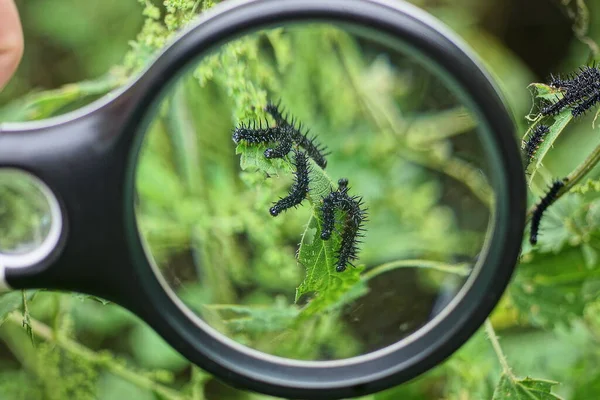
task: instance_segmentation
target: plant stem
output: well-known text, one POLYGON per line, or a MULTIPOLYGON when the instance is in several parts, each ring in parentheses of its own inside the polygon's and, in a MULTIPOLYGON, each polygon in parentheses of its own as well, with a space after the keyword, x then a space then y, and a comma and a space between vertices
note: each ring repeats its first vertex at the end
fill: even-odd
POLYGON ((489 340, 500 363, 504 374, 510 377, 511 379, 516 380, 515 376, 512 372, 505 355, 502 350, 498 338, 491 322, 489 318, 485 322, 485 330, 489 340))
POLYGON ((385 272, 387 272, 397 268, 427 268, 442 272, 453 273, 462 276, 468 276, 470 272, 470 264, 466 263, 456 264, 454 265, 436 261, 414 259, 412 260, 400 260, 382 264, 370 270, 361 276, 363 280, 367 281, 385 272))
POLYGON ((192 396, 193 400, 204 400, 205 398, 203 390, 205 380, 206 380, 205 376, 198 367, 192 366, 192 375, 191 379, 192 389, 192 396))
MULTIPOLYGON (((93 364, 106 368, 109 372, 142 388, 150 390, 168 400, 186 400, 189 398, 181 395, 175 391, 154 381, 149 378, 129 369, 124 365, 118 362, 113 358, 93 351, 75 341, 61 335, 54 335, 52 330, 49 326, 31 318, 29 323, 34 334, 39 337, 45 340, 55 344, 64 350, 69 352, 93 364)), ((20 312, 15 311, 9 315, 8 320, 16 324, 21 325, 24 317, 20 312)))
MULTIPOLYGON (((600 145, 598 145, 586 159, 574 170, 564 179, 565 184, 559 191, 556 197, 556 201, 557 200, 566 193, 583 179, 600 161, 600 145)), ((536 204, 528 210, 527 215, 527 221, 530 220, 536 208, 536 204)))

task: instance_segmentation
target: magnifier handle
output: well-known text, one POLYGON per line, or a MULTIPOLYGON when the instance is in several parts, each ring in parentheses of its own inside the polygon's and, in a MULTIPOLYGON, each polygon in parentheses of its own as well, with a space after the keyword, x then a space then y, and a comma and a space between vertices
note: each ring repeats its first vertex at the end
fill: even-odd
POLYGON ((0 257, 0 286, 5 289, 42 288, 84 292, 111 300, 123 282, 135 282, 129 258, 125 235, 123 197, 129 146, 127 142, 134 135, 123 135, 130 110, 135 101, 132 89, 101 105, 48 120, 25 123, 9 123, 0 125, 0 167, 26 171, 38 178, 46 185, 55 197, 59 215, 52 215, 62 221, 59 234, 53 245, 42 254, 12 257, 10 263, 0 257))

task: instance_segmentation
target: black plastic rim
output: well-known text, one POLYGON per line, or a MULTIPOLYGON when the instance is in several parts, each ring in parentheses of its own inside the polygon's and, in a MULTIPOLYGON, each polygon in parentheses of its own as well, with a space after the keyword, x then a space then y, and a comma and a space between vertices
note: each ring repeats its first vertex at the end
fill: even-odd
POLYGON ((137 98, 141 99, 130 116, 125 132, 135 132, 125 183, 125 227, 139 283, 145 292, 137 294, 139 302, 131 307, 171 344, 191 361, 230 384, 271 395, 292 398, 338 398, 359 396, 385 389, 409 380, 439 363, 460 347, 481 325, 498 301, 510 279, 519 253, 525 218, 525 188, 524 175, 514 135, 514 125, 491 81, 455 37, 423 11, 399 1, 342 0, 256 0, 248 2, 227 3, 210 12, 169 47, 134 85, 142 92, 137 98), (347 23, 378 29, 418 49, 450 74, 472 100, 490 130, 497 157, 500 176, 496 185, 497 197, 493 236, 483 267, 471 281, 470 286, 442 319, 421 329, 411 341, 391 351, 387 349, 352 359, 321 363, 290 361, 253 351, 215 334, 213 330, 194 319, 180 302, 169 295, 147 259, 137 228, 133 206, 135 168, 143 134, 140 123, 167 84, 191 61, 214 46, 235 37, 240 33, 275 23, 298 22, 304 20, 347 23))

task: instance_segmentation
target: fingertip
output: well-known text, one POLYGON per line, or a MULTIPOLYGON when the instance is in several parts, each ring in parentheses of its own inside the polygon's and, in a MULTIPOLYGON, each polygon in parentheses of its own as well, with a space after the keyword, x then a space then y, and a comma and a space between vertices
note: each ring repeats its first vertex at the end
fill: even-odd
POLYGON ((16 70, 22 58, 24 50, 24 42, 22 28, 17 8, 13 0, 0 0, 0 89, 4 87, 16 70))

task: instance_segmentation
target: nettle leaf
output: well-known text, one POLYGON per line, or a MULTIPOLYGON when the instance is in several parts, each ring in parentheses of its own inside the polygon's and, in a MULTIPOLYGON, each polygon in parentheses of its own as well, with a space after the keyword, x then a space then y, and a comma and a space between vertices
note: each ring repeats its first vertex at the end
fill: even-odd
POLYGON ((533 325, 549 328, 561 325, 568 325, 574 319, 582 316, 585 305, 588 301, 598 298, 599 292, 597 283, 600 279, 600 269, 596 268, 592 269, 587 266, 584 254, 579 248, 573 247, 564 250, 558 254, 533 254, 527 257, 529 262, 520 264, 513 282, 509 289, 512 302, 516 307, 522 317, 533 325))
MULTIPOLYGON (((333 184, 325 172, 313 163, 311 175, 310 191, 309 196, 314 208, 312 217, 302 237, 301 243, 297 254, 299 263, 306 269, 305 279, 296 290, 296 303, 300 300, 302 296, 312 294, 317 295, 302 312, 303 316, 311 315, 319 311, 339 305, 342 300, 349 300, 363 295, 369 290, 359 283, 363 267, 349 268, 341 274, 335 270, 336 265, 336 254, 341 242, 340 232, 334 232, 329 240, 325 241, 320 239, 322 224, 319 210, 323 198, 333 190, 333 184)), ((341 218, 342 214, 336 213, 337 219, 341 218)))
POLYGON ((493 399, 491 400, 562 400, 561 398, 551 393, 552 387, 558 384, 558 382, 528 378, 522 379, 516 379, 506 374, 503 374, 494 392, 493 399))
MULTIPOLYGON (((559 135, 573 118, 570 108, 566 108, 560 113, 553 117, 553 123, 549 124, 549 132, 542 143, 540 145, 535 156, 535 163, 532 163, 528 168, 531 173, 530 182, 532 182, 537 170, 539 169, 545 156, 552 147, 559 135)), ((535 83, 529 86, 535 87, 535 97, 539 99, 550 100, 554 101, 560 95, 560 91, 547 85, 538 83, 535 83)))
MULTIPOLYGON (((320 239, 321 227, 321 219, 313 217, 309 223, 302 240, 298 253, 298 261, 306 268, 306 275, 304 280, 296 290, 296 303, 302 296, 315 293, 315 297, 303 311, 303 316, 309 316, 332 306, 339 302, 347 292, 354 289, 359 283, 361 274, 365 267, 349 268, 341 273, 335 270, 336 257, 335 255, 341 241, 340 236, 336 231, 327 242, 320 239)), ((366 293, 363 289, 357 293, 366 293)))
POLYGON ((236 149, 236 154, 240 154, 240 165, 242 170, 259 170, 271 175, 278 175, 278 172, 283 168, 290 170, 290 162, 283 159, 269 159, 265 158, 264 153, 268 146, 264 145, 249 145, 245 143, 239 143, 236 149))

